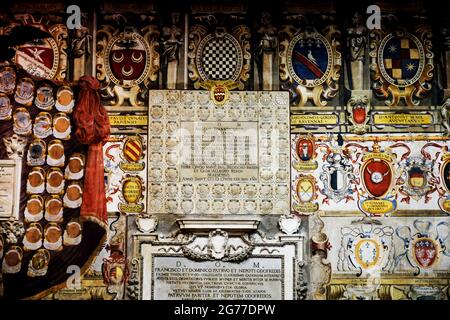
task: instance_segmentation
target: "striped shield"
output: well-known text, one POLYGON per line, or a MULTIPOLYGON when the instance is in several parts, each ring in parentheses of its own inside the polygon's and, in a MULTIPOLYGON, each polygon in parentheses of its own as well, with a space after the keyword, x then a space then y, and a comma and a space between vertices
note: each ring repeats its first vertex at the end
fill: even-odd
POLYGON ((124 143, 123 152, 124 157, 127 161, 132 162, 137 162, 141 159, 143 152, 143 148, 142 143, 139 138, 130 138, 124 143))

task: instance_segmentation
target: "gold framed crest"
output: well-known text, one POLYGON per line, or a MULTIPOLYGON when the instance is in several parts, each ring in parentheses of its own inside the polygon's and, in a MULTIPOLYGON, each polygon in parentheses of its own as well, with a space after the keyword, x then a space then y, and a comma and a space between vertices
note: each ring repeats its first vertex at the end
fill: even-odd
POLYGON ((51 37, 31 42, 26 43, 17 47, 16 54, 13 60, 32 76, 47 79, 66 80, 68 60, 67 54, 68 42, 68 29, 66 25, 61 23, 55 23, 49 17, 46 22, 42 18, 38 19, 32 15, 16 15, 14 19, 21 20, 20 22, 14 22, 7 28, 7 32, 15 26, 20 24, 24 25, 30 25, 41 29, 49 33, 51 37))
POLYGON ((319 205, 315 201, 318 197, 318 188, 316 180, 313 176, 309 174, 307 175, 299 174, 296 178, 293 183, 292 190, 293 199, 292 204, 292 209, 297 213, 301 215, 309 215, 315 212, 319 209, 319 205))
POLYGON ((370 34, 370 53, 371 62, 370 67, 371 71, 372 87, 377 97, 384 99, 384 103, 389 106, 398 106, 401 100, 404 100, 407 106, 415 106, 420 104, 420 100, 424 98, 431 90, 431 81, 433 77, 433 61, 434 55, 432 51, 431 32, 430 28, 420 24, 412 34, 404 29, 399 29, 389 33, 383 30, 373 30, 370 34))
POLYGON ((133 27, 125 27, 123 31, 119 32, 110 25, 102 25, 99 29, 97 33, 98 40, 97 45, 97 79, 103 83, 102 90, 102 98, 109 101, 109 105, 114 107, 123 106, 127 100, 131 106, 140 106, 144 105, 144 98, 149 87, 152 82, 156 81, 159 69, 159 55, 158 51, 159 45, 159 32, 155 25, 148 25, 140 29, 133 27))
POLYGON ((331 100, 337 95, 339 88, 338 81, 340 77, 341 61, 340 44, 339 40, 340 32, 335 28, 330 26, 321 33, 314 29, 308 29, 298 33, 295 28, 285 28, 281 34, 280 47, 280 79, 284 82, 283 86, 290 89, 292 105, 297 106, 305 106, 310 99, 315 106, 327 106, 327 100, 331 100))
POLYGON ((205 83, 220 81, 225 82, 235 82, 238 89, 243 90, 246 82, 249 78, 250 64, 251 60, 250 45, 250 31, 248 27, 244 25, 239 25, 233 28, 230 34, 225 27, 216 27, 214 31, 209 33, 207 28, 196 23, 191 29, 189 36, 188 68, 190 80, 194 82, 194 89, 205 88, 205 83), (222 66, 219 69, 218 65, 222 66))

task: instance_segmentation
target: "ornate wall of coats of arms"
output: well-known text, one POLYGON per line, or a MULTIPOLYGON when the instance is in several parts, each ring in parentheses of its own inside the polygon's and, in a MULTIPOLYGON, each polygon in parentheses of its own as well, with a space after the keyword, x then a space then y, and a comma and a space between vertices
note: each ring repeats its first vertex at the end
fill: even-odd
MULTIPOLYGON (((95 75, 102 85, 101 98, 110 115, 112 134, 104 146, 105 182, 110 225, 108 242, 122 249, 113 254, 106 245, 82 279, 82 288, 60 290, 46 298, 158 299, 159 293, 152 281, 157 258, 184 257, 194 265, 212 261, 245 263, 248 259, 269 257, 293 245, 295 253, 286 253, 295 265, 286 269, 280 299, 448 299, 450 275, 450 169, 448 96, 450 67, 442 58, 448 48, 442 43, 432 42, 432 32, 426 17, 383 16, 381 29, 367 30, 363 16, 357 13, 346 17, 346 26, 336 25, 335 16, 289 12, 278 22, 269 13, 262 13, 251 23, 242 9, 223 16, 202 5, 188 14, 174 12, 158 19, 156 14, 109 14, 107 5, 97 16, 95 32, 87 28, 46 40, 44 53, 30 46, 18 52, 15 61, 27 70, 50 78, 75 79, 95 65, 95 75), (227 132, 240 132, 240 138, 227 139, 227 132), (213 135, 218 133, 224 138, 217 145, 213 135), (73 56, 67 61, 67 50, 70 46, 73 56)), ((8 67, 1 70, 0 121, 12 121, 19 126, 21 109, 12 110, 7 98, 8 67)), ((42 114, 33 121, 51 123, 51 119, 42 114)), ((1 237, 0 250, 6 247, 6 239, 1 237)), ((171 290, 170 284, 165 283, 158 289, 171 290)), ((64 88, 52 93, 58 98, 64 88)))

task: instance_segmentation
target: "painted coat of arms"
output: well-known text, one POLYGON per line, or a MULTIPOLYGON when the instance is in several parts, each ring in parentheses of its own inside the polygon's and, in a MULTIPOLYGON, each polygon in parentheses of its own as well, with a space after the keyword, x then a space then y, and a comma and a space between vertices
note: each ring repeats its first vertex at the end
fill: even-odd
POLYGON ((299 214, 304 215, 309 215, 315 212, 319 209, 319 205, 315 201, 318 197, 317 193, 318 189, 317 185, 316 180, 312 175, 307 175, 299 174, 296 178, 294 182, 292 187, 293 195, 292 207, 293 211, 299 214))
POLYGON ((235 16, 229 18, 229 22, 232 27, 228 29, 218 20, 216 16, 206 16, 200 15, 193 18, 199 22, 192 25, 189 36, 188 67, 190 80, 193 81, 194 88, 204 88, 211 91, 211 95, 214 102, 219 105, 224 104, 228 99, 228 91, 236 88, 243 90, 249 78, 251 56, 250 47, 250 29, 245 25, 240 23, 235 16), (205 19, 209 23, 202 23, 205 19))
MULTIPOLYGON (((119 21, 123 19, 127 21, 127 17, 120 15, 115 15, 114 17, 104 16, 105 21, 112 21, 119 25, 117 28, 110 24, 101 25, 97 32, 98 41, 97 44, 97 79, 103 83, 102 90, 102 99, 109 101, 110 106, 122 106, 128 103, 132 106, 140 106, 144 104, 146 93, 152 82, 156 81, 159 68, 159 32, 156 26, 151 24, 146 25, 139 29, 138 27, 120 27, 119 21)), ((151 17, 146 18, 151 21, 151 17)))
POLYGON ((398 106, 402 98, 408 106, 418 105, 423 98, 431 91, 431 81, 433 77, 433 58, 431 38, 431 31, 428 27, 421 25, 416 28, 414 34, 402 29, 396 30, 392 33, 388 33, 384 30, 373 30, 370 34, 371 40, 370 47, 372 87, 377 97, 384 99, 386 105, 393 106, 398 106))
POLYGON ((380 222, 375 220, 363 220, 353 221, 351 226, 341 228, 341 246, 339 250, 337 269, 344 272, 357 272, 358 277, 365 273, 369 273, 374 271, 379 272, 392 272, 394 267, 394 240, 393 242, 394 229, 389 226, 382 226, 380 222))
POLYGON ((359 176, 357 181, 359 185, 358 190, 358 207, 364 213, 369 216, 387 215, 392 213, 397 210, 397 203, 396 198, 397 188, 396 183, 399 172, 395 170, 395 167, 397 155, 391 151, 392 146, 383 150, 379 144, 375 142, 370 151, 368 147, 364 147, 357 144, 352 144, 352 146, 360 148, 364 150, 361 157, 361 165, 359 171, 359 176))
POLYGON ((448 252, 447 241, 450 235, 450 226, 448 222, 442 221, 434 223, 428 220, 416 219, 413 223, 413 228, 407 225, 398 227, 395 231, 397 235, 404 243, 404 250, 399 253, 395 258, 395 269, 404 269, 408 267, 413 267, 415 276, 419 274, 423 271, 436 268, 440 264, 440 260, 450 257, 450 253, 448 252))
MULTIPOLYGON (((34 76, 40 78, 62 80, 66 79, 67 63, 68 30, 65 24, 57 23, 49 18, 42 18, 39 19, 29 14, 24 15, 17 15, 16 18, 20 20, 20 24, 37 28, 47 32, 52 36, 50 37, 23 44, 17 47, 16 54, 13 60, 17 64, 21 66, 25 71, 34 76)), ((19 24, 19 22, 14 22, 7 28, 9 29, 19 24)))
POLYGON ((284 82, 283 87, 289 89, 291 96, 291 100, 294 106, 304 106, 308 100, 312 100, 313 104, 317 106, 325 106, 329 100, 335 97, 338 92, 338 81, 340 76, 341 60, 340 45, 339 41, 340 33, 334 26, 329 26, 324 29, 322 33, 313 28, 308 28, 301 31, 292 26, 286 26, 280 32, 281 41, 280 42, 280 78, 284 82))

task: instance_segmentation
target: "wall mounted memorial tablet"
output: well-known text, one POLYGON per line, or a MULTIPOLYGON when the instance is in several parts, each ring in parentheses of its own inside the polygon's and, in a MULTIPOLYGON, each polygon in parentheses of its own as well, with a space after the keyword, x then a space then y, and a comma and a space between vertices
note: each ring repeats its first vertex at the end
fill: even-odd
POLYGON ((82 188, 79 182, 73 181, 68 186, 66 190, 66 192, 63 199, 64 201, 64 206, 70 208, 77 208, 81 206, 82 202, 83 189, 82 188))
POLYGON ((63 204, 60 197, 56 195, 51 195, 46 198, 45 205, 45 219, 50 222, 62 222, 63 218, 63 208, 64 210, 63 204))
POLYGON ((8 95, 12 94, 16 85, 16 74, 13 68, 9 67, 5 67, 1 69, 0 70, 0 92, 5 94, 8 95))
POLYGON ((51 255, 50 254, 48 250, 44 249, 39 249, 33 256, 30 261, 28 267, 27 275, 30 277, 34 277, 43 276, 47 274, 48 267, 50 260, 51 255))
POLYGON ((58 111, 63 112, 70 114, 73 110, 75 103, 73 90, 68 86, 60 86, 57 91, 56 98, 55 107, 58 111))
POLYGON ((12 274, 17 273, 21 270, 23 256, 23 252, 22 248, 16 245, 13 245, 5 252, 2 263, 2 273, 5 274, 12 274))
POLYGON ((10 120, 12 116, 12 106, 9 98, 6 94, 2 93, 0 93, 0 120, 10 120))
POLYGON ((55 103, 55 101, 53 95, 53 89, 50 85, 46 84, 41 85, 36 91, 36 96, 34 102, 36 106, 40 109, 48 111, 51 110, 55 103))
POLYGON ((60 167, 64 166, 65 159, 64 150, 64 146, 60 140, 53 140, 49 142, 47 150, 47 164, 50 166, 60 167))
POLYGON ((82 228, 81 224, 77 221, 75 220, 71 220, 66 226, 63 237, 64 241, 64 245, 68 246, 77 245, 81 243, 82 237, 82 228))
POLYGON ((59 112, 61 113, 56 113, 53 117, 53 134, 55 138, 59 139, 66 140, 70 139, 71 127, 70 119, 69 118, 65 113, 59 112))
POLYGON ((26 229, 25 234, 23 238, 23 247, 25 251, 34 251, 38 249, 42 246, 42 242, 43 234, 42 227, 39 223, 35 222, 32 222, 26 229))
POLYGON ((67 165, 65 169, 65 178, 69 180, 78 180, 82 178, 84 174, 85 158, 86 157, 82 154, 78 153, 73 153, 70 157, 67 165))
POLYGON ((52 118, 50 114, 46 112, 40 112, 36 117, 34 121, 33 132, 35 137, 43 139, 53 134, 52 127, 52 118))
POLYGON ((32 79, 28 78, 23 78, 18 81, 14 97, 16 102, 23 105, 28 107, 32 105, 34 96, 34 83, 32 79))
POLYGON ((35 222, 39 221, 43 218, 44 212, 44 201, 41 195, 31 195, 28 200, 27 203, 24 213, 25 221, 28 222, 35 222))
POLYGON ((51 222, 45 226, 44 233, 44 247, 49 250, 55 251, 59 251, 63 249, 62 244, 62 229, 57 223, 51 222))
POLYGON ((38 139, 34 139, 30 144, 27 154, 27 165, 30 166, 37 166, 44 165, 45 161, 46 149, 46 144, 44 140, 38 139))
POLYGON ((13 130, 16 134, 23 135, 30 135, 32 132, 32 122, 31 117, 28 111, 24 108, 17 108, 13 116, 14 125, 13 126, 13 130))
POLYGON ((64 188, 65 182, 63 174, 60 168, 51 168, 47 170, 46 185, 46 189, 49 194, 60 194, 64 193, 64 188))
POLYGON ((40 194, 44 192, 45 190, 45 177, 46 179, 45 170, 41 167, 35 167, 30 170, 30 171, 28 175, 27 186, 27 193, 32 194, 40 194))

